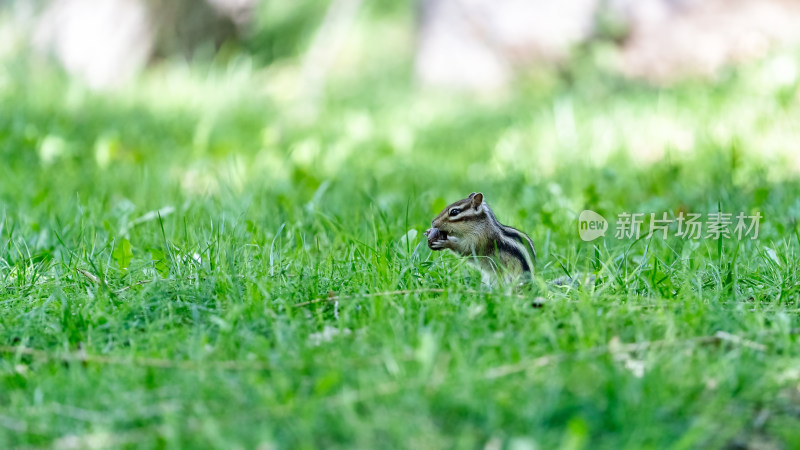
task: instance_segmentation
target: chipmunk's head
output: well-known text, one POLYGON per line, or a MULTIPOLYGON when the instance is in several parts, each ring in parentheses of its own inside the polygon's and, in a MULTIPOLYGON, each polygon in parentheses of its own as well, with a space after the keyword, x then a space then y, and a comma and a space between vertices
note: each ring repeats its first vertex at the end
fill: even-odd
POLYGON ((483 202, 483 193, 472 193, 466 198, 453 203, 446 207, 432 222, 432 228, 426 231, 429 247, 434 250, 449 248, 456 250, 458 246, 467 244, 485 235, 490 219, 486 211, 487 205, 483 202))

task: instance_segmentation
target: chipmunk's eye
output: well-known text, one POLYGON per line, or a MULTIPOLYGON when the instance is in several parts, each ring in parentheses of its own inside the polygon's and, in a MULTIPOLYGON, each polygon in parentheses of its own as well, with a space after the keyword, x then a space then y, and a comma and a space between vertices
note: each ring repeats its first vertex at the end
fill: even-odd
POLYGON ((454 208, 449 211, 449 214, 451 217, 460 214, 461 210, 458 208, 454 208))

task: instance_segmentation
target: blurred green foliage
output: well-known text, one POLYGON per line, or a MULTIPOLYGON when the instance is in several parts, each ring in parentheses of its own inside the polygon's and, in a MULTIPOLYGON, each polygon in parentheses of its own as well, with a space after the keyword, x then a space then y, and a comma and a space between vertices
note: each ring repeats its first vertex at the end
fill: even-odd
MULTIPOLYGON (((242 50, 251 55, 259 64, 268 64, 281 59, 297 57, 302 54, 321 25, 332 2, 325 0, 307 0, 292 2, 277 0, 263 0, 256 8, 252 23, 248 26, 242 38, 242 50)), ((367 1, 361 5, 359 15, 366 20, 400 20, 407 21, 413 10, 413 2, 398 2, 386 0, 367 1)))
POLYGON ((282 58, 298 56, 307 46, 313 34, 321 23, 325 13, 325 7, 331 2, 320 0, 315 0, 296 2, 288 2, 277 0, 262 1, 256 11, 250 35, 245 38, 244 45, 245 49, 256 57, 257 61, 264 63, 269 63, 282 58))

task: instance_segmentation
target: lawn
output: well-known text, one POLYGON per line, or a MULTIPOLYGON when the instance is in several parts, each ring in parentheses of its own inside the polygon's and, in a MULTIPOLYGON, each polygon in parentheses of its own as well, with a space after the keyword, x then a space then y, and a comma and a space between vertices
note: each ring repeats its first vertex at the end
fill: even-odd
POLYGON ((542 73, 497 99, 419 90, 409 80, 408 61, 350 76, 336 74, 317 108, 296 108, 280 89, 287 73, 261 70, 237 59, 204 67, 161 67, 124 90, 99 95, 28 60, 11 61, 0 78, 0 442, 2 448, 598 448, 796 448, 800 446, 800 349, 798 345, 800 175, 797 84, 771 83, 769 61, 725 73, 719 80, 659 88, 632 83, 593 67, 589 60, 568 73, 542 73), (475 191, 482 191, 501 221, 529 232, 539 254, 534 283, 523 288, 482 286, 479 273, 454 255, 429 251, 422 234, 442 207, 475 191), (578 213, 590 208, 613 222, 621 213, 760 213, 758 238, 686 239, 674 235, 618 239, 612 231, 590 243, 578 238, 578 213), (566 274, 597 277, 579 289, 552 283, 566 274))

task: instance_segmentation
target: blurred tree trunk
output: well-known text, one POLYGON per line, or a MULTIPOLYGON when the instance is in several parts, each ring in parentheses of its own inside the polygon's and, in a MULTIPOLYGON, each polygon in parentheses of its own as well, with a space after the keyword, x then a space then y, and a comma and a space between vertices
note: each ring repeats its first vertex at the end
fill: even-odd
POLYGON ((800 45, 800 2, 796 0, 615 0, 619 11, 629 25, 629 33, 621 49, 619 69, 629 77, 642 78, 658 84, 670 83, 687 77, 713 77, 725 66, 765 56, 772 49, 800 45))
POLYGON ((259 0, 52 0, 45 5, 35 30, 33 40, 36 47, 55 56, 71 74, 83 78, 92 87, 101 89, 117 85, 141 70, 152 58, 180 54, 190 57, 199 45, 209 43, 216 46, 228 39, 236 37, 239 28, 248 21, 250 10, 259 0))
POLYGON ((515 68, 531 63, 561 61, 567 57, 573 45, 588 38, 593 30, 595 12, 601 0, 561 0, 556 2, 548 0, 420 0, 420 24, 416 65, 417 77, 427 84, 473 89, 490 89, 502 86, 512 78, 515 68))

